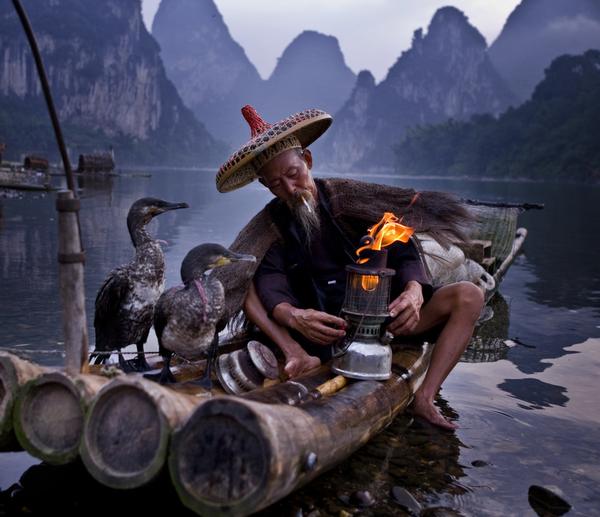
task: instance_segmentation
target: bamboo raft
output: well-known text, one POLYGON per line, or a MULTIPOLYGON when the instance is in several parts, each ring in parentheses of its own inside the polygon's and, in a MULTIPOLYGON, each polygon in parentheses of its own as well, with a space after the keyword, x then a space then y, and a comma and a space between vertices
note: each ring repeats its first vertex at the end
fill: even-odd
POLYGON ((48 171, 40 172, 25 169, 17 165, 2 165, 0 168, 0 188, 34 191, 48 191, 55 190, 50 181, 50 175, 48 171))
MULTIPOLYGON (((111 380, 93 373, 70 376, 58 370, 50 371, 5 352, 0 355, 0 424, 3 450, 17 450, 19 446, 34 456, 53 464, 65 464, 80 457, 90 474, 101 483, 114 488, 133 489, 150 482, 165 468, 169 469, 172 482, 184 504, 200 515, 248 515, 278 500, 344 459, 389 424, 411 401, 427 371, 432 345, 395 349, 392 378, 387 381, 352 381, 334 376, 326 365, 300 378, 267 386, 240 396, 228 395, 216 388, 210 393, 183 383, 165 388, 136 374, 120 375, 111 380)), ((186 378, 178 373, 178 380, 186 378)))

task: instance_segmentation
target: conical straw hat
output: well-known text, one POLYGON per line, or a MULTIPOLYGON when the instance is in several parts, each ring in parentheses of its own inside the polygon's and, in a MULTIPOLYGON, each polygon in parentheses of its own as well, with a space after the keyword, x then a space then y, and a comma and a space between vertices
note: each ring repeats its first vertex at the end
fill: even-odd
POLYGON ((296 147, 304 149, 322 135, 332 123, 332 116, 322 110, 314 109, 309 109, 292 115, 272 125, 264 121, 252 106, 246 105, 240 110, 251 128, 251 139, 228 159, 218 170, 216 178, 216 185, 219 192, 228 192, 239 188, 251 182, 258 177, 257 173, 263 165, 285 150, 296 147))

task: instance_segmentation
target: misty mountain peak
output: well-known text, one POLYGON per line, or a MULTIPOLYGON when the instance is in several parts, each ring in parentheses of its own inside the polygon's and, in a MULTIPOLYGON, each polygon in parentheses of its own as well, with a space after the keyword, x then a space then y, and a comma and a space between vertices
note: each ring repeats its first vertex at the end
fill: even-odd
POLYGON ((349 97, 356 82, 356 76, 346 63, 337 38, 307 29, 299 34, 284 50, 265 88, 265 104, 262 110, 266 117, 275 120, 285 116, 292 112, 314 107, 333 113, 337 111, 349 97))
POLYGON ((461 120, 477 113, 499 114, 513 99, 510 92, 491 65, 487 56, 485 39, 461 11, 453 7, 445 7, 436 11, 425 35, 420 28, 414 32, 411 48, 402 53, 383 81, 375 86, 371 74, 360 77, 350 98, 336 116, 336 122, 325 138, 331 145, 330 159, 332 163, 348 166, 377 165, 390 165, 393 159, 392 146, 399 142, 409 127, 419 124, 433 123, 451 118, 461 120))
POLYGON ((477 29, 469 23, 467 16, 461 11, 454 7, 448 6, 438 9, 435 13, 428 28, 426 39, 429 43, 437 44, 436 49, 466 47, 471 46, 485 48, 487 45, 485 39, 477 29))
POLYGON ((372 73, 368 70, 363 70, 358 73, 356 84, 356 88, 360 88, 369 89, 375 87, 375 79, 372 73))
POLYGON ((163 26, 173 23, 178 23, 180 28, 186 30, 176 31, 180 34, 187 34, 189 28, 194 28, 198 29, 204 26, 210 26, 219 31, 228 31, 221 14, 218 10, 213 0, 161 0, 160 4, 152 25, 152 32, 160 31, 163 26))
POLYGON ((489 49, 490 58, 501 75, 522 101, 531 95, 535 86, 543 77, 544 69, 549 66, 553 59, 562 54, 579 54, 591 48, 600 49, 600 2, 595 0, 523 0, 509 16, 500 34, 489 49))
POLYGON ((344 56, 342 52, 338 41, 336 37, 330 35, 326 35, 312 30, 305 30, 296 37, 284 50, 273 73, 273 78, 287 68, 296 66, 300 63, 305 64, 314 62, 316 64, 321 63, 331 65, 348 70, 348 72, 353 73, 346 67, 344 56))
MULTIPOLYGON (((159 46, 143 25, 140 0, 35 0, 35 9, 31 8, 28 13, 40 44, 60 118, 64 121, 70 145, 87 153, 97 145, 112 145, 121 160, 139 163, 204 163, 214 163, 219 146, 184 105, 173 85, 167 78, 159 53, 159 46)), ((3 57, 3 71, 0 75, 0 127, 3 109, 24 109, 23 121, 36 120, 41 117, 36 110, 42 109, 42 119, 47 115, 40 101, 41 91, 29 48, 19 25, 8 18, 14 11, 7 1, 0 4, 0 53, 3 57)), ((54 144, 43 136, 33 144, 37 148, 55 154, 54 144)), ((17 142, 11 149, 24 144, 17 142)))
POLYGON ((242 48, 231 36, 229 30, 213 0, 162 0, 153 23, 153 34, 161 46, 161 55, 170 79, 174 82, 184 101, 200 120, 204 121, 211 132, 220 138, 228 141, 246 129, 239 113, 240 107, 246 103, 256 101, 256 93, 262 85, 262 79, 242 48))

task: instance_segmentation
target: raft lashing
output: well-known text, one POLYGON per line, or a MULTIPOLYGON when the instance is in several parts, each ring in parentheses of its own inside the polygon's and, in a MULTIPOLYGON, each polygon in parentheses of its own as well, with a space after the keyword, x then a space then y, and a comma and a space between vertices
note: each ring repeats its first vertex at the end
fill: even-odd
POLYGON ((34 456, 51 464, 64 464, 80 458, 90 474, 99 482, 112 488, 133 489, 150 482, 165 468, 169 468, 171 480, 183 504, 200 515, 248 515, 275 502, 347 457, 390 423, 411 401, 427 370, 433 346, 427 345, 400 347, 394 352, 392 377, 387 381, 353 381, 336 377, 327 365, 289 382, 266 381, 269 385, 236 397, 214 387, 211 393, 186 382, 163 386, 143 378, 140 374, 121 374, 111 379, 93 373, 70 376, 60 370, 44 368, 5 352, 0 352, 0 434, 2 450, 24 449, 34 456))

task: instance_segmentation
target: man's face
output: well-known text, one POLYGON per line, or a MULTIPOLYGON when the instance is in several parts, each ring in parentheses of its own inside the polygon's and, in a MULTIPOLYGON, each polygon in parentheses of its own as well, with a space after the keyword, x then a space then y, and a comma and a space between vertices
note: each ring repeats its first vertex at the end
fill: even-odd
POLYGON ((301 154, 298 149, 291 149, 281 153, 263 167, 260 172, 260 180, 273 194, 286 203, 297 221, 303 227, 308 245, 313 234, 320 227, 320 221, 317 209, 317 189, 310 172, 312 164, 312 157, 309 150, 305 150, 301 154))
POLYGON ((309 152, 305 150, 305 157, 302 156, 299 149, 290 149, 281 153, 265 165, 260 172, 260 181, 264 185, 277 197, 281 199, 290 205, 294 204, 298 197, 308 191, 315 196, 316 190, 310 172, 310 167, 312 163, 309 152))

